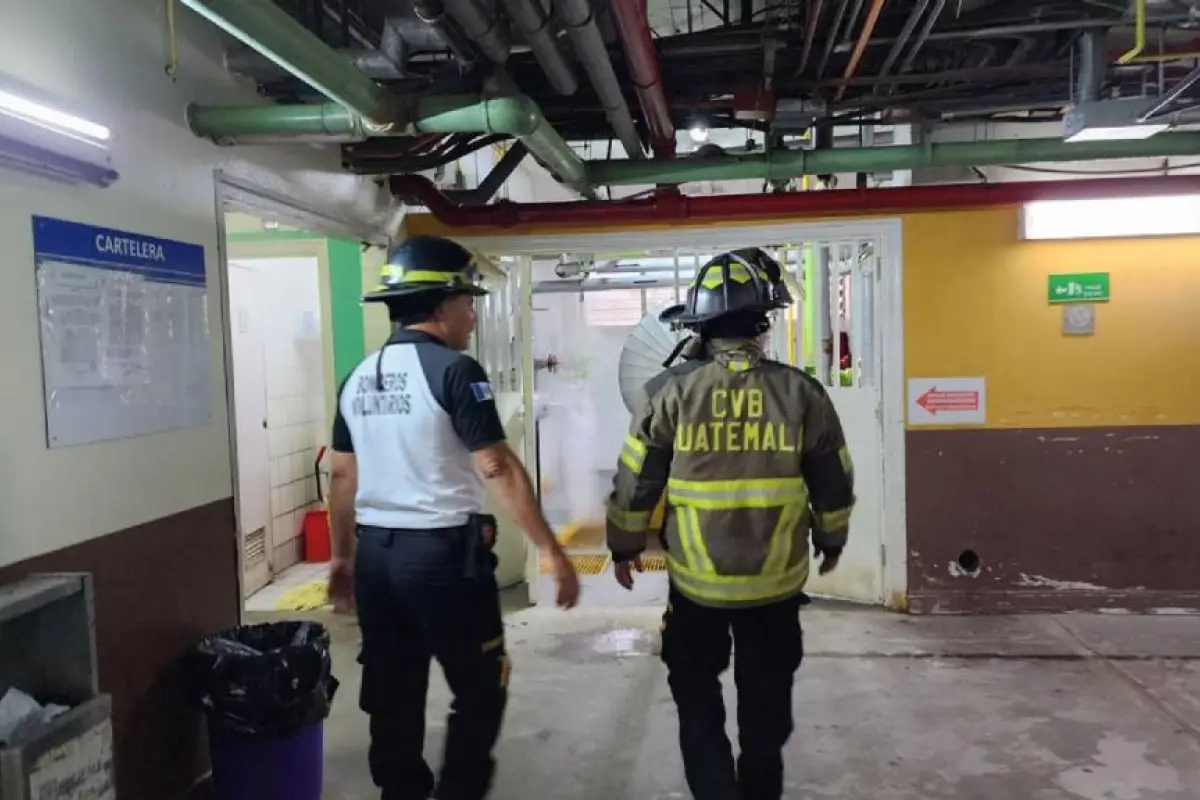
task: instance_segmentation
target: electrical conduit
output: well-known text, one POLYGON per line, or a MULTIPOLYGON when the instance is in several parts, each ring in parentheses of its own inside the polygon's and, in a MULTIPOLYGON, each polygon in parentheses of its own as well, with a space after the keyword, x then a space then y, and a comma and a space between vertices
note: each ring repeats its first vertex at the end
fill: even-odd
POLYGON ((670 113, 670 109, 662 87, 662 78, 658 57, 646 16, 646 0, 611 0, 611 10, 615 26, 621 42, 627 65, 651 139, 652 148, 656 158, 674 158, 676 147, 675 129, 670 113))

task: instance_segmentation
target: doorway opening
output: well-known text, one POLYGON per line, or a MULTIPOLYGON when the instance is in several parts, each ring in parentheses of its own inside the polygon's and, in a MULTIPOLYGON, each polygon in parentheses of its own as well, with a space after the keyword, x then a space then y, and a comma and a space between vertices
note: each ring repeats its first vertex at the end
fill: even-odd
POLYGON ((222 255, 228 403, 242 598, 246 611, 301 611, 326 606, 330 541, 325 503, 330 456, 328 448, 337 384, 363 357, 367 326, 361 302, 365 262, 381 261, 385 240, 364 242, 352 224, 290 205, 288 201, 218 173, 216 178, 222 255))
MULTIPOLYGON (((897 220, 864 220, 845 223, 667 231, 648 234, 595 234, 499 238, 472 242, 481 249, 521 260, 530 274, 531 352, 527 359, 534 372, 535 449, 532 458, 545 514, 576 561, 588 589, 587 603, 603 605, 654 604, 666 599, 665 562, 654 536, 647 543, 647 572, 637 578, 633 594, 616 587, 604 540, 605 503, 631 417, 632 390, 658 373, 681 336, 656 319, 662 308, 682 300, 694 272, 713 256, 736 247, 762 246, 784 266, 795 304, 776 314, 767 342, 768 356, 805 370, 824 384, 841 417, 855 465, 857 502, 850 541, 838 571, 809 579, 809 593, 868 604, 883 604, 904 594, 903 411, 900 227, 897 220)), ((537 586, 540 571, 532 564, 528 580, 537 586)), ((534 593, 544 603, 552 586, 534 593)))
POLYGON ((244 235, 262 220, 232 213, 227 219, 227 255, 233 402, 231 409, 236 458, 238 525, 243 551, 243 593, 249 608, 273 611, 281 593, 322 579, 329 550, 321 540, 326 445, 328 438, 327 388, 333 380, 325 355, 321 260, 307 231, 298 238, 255 239, 244 235))

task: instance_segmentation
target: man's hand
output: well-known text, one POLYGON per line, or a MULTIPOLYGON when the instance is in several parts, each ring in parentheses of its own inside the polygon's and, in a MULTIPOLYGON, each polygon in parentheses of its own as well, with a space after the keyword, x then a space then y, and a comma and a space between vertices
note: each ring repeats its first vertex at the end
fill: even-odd
POLYGON ((842 553, 842 548, 822 548, 816 547, 816 554, 822 557, 819 568, 819 575, 825 575, 833 571, 838 565, 840 557, 842 553))
POLYGON ((640 555, 635 558, 616 563, 614 569, 614 574, 617 581, 625 590, 632 590, 634 583, 633 572, 639 573, 643 572, 643 566, 641 557, 640 555))
POLYGON ((334 613, 353 613, 355 609, 354 582, 354 565, 352 559, 340 558, 333 558, 330 568, 328 595, 334 607, 334 613))
POLYGON ((567 609, 575 607, 578 602, 580 593, 580 586, 576 569, 565 553, 559 548, 555 548, 549 557, 557 586, 556 603, 560 608, 567 609))

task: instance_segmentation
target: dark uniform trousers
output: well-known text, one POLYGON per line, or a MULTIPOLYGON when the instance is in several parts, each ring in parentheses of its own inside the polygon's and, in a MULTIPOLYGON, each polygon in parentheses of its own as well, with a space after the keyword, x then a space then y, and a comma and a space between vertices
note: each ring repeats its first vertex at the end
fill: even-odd
POLYGON ((373 780, 382 790, 382 800, 425 800, 434 789, 434 776, 423 757, 428 680, 432 657, 438 660, 454 697, 448 724, 442 767, 435 796, 441 800, 479 800, 488 793, 494 769, 492 751, 500 732, 505 707, 509 664, 505 649, 493 554, 484 550, 481 565, 470 578, 464 572, 467 529, 401 530, 360 526, 356 568, 356 601, 362 640, 359 660, 363 668, 360 706, 370 717, 369 764, 373 780))
POLYGON ((688 785, 695 800, 781 800, 783 789, 782 749, 793 731, 792 696, 794 677, 803 655, 799 597, 759 607, 730 609, 702 606, 686 598, 672 584, 668 607, 663 620, 662 651, 679 719, 681 748, 688 785), (730 742, 725 731, 726 714, 719 676, 729 668, 731 644, 733 649, 738 712, 740 755, 735 763, 730 742))

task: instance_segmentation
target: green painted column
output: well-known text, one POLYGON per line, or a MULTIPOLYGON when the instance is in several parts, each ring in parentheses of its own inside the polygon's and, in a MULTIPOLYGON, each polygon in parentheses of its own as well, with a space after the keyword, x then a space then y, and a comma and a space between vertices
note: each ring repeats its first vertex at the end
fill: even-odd
POLYGON ((331 327, 333 342, 333 364, 335 384, 340 386, 343 381, 365 356, 364 326, 362 300, 362 261, 358 242, 338 239, 328 239, 328 250, 331 327))

